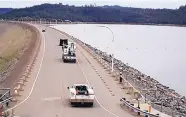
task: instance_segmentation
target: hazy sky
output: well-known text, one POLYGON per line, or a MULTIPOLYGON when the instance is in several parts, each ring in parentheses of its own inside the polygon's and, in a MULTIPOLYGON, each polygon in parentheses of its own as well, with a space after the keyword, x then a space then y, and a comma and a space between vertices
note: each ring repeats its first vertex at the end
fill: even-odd
POLYGON ((92 4, 97 3, 95 4, 100 6, 105 5, 118 5, 128 7, 132 7, 149 8, 170 8, 172 9, 179 8, 179 6, 184 5, 186 4, 186 0, 0 0, 0 8, 5 8, 9 7, 16 8, 20 8, 27 7, 40 4, 43 3, 58 3, 60 2, 64 4, 74 5, 79 6, 79 5, 92 4))

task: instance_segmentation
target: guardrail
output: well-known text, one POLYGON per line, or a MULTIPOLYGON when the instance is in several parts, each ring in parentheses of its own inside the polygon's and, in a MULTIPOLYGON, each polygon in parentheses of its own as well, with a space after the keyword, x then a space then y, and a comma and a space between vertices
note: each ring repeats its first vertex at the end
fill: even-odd
POLYGON ((1 88, 0 91, 0 104, 2 105, 6 104, 7 106, 9 102, 12 101, 12 96, 10 94, 10 88, 1 88))
POLYGON ((8 108, 9 106, 9 102, 13 101, 12 100, 12 97, 10 93, 10 88, 1 88, 0 91, 0 116, 3 117, 7 117, 5 116, 9 114, 7 113, 2 113, 3 111, 4 110, 8 108))
POLYGON ((134 114, 139 115, 141 115, 141 117, 160 117, 159 114, 155 115, 147 112, 145 111, 140 110, 139 108, 135 108, 132 104, 125 100, 125 98, 121 98, 120 100, 122 103, 124 105, 130 109, 133 110, 134 114))

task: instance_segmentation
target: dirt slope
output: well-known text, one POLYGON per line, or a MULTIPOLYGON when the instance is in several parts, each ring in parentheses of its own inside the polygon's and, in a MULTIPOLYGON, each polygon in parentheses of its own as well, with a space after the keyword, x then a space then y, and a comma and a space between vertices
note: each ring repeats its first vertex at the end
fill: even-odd
POLYGON ((39 35, 38 31, 33 27, 25 24, 11 23, 0 23, 0 68, 0 87, 5 87, 10 88, 8 87, 13 87, 13 85, 17 80, 20 76, 26 65, 29 59, 32 55, 32 52, 36 44, 37 38, 38 40, 39 35))

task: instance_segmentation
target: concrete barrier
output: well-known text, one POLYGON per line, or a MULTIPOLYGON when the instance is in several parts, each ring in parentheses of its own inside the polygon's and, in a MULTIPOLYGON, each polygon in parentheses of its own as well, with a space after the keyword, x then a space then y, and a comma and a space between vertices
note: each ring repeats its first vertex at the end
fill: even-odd
POLYGON ((25 77, 22 77, 19 79, 25 82, 28 82, 26 78, 25 77))
POLYGON ((17 82, 18 85, 25 86, 24 81, 23 80, 19 80, 21 81, 17 82))
POLYGON ((18 91, 23 91, 23 89, 22 85, 18 84, 16 88, 14 89, 18 91))
POLYGON ((105 61, 104 65, 104 69, 107 69, 108 67, 108 65, 105 61))
POLYGON ((18 101, 16 97, 13 97, 12 100, 12 102, 17 102, 18 101))
POLYGON ((116 71, 114 70, 111 74, 112 77, 117 77, 118 76, 116 71))
POLYGON ((123 87, 121 88, 126 89, 129 87, 129 83, 124 80, 122 87, 123 85, 123 87))
POLYGON ((28 75, 26 74, 29 73, 25 71, 23 75, 22 74, 21 78, 27 78, 28 75))
POLYGON ((142 95, 141 97, 140 91, 139 91, 135 89, 134 88, 133 94, 133 98, 136 99, 142 98, 142 95))
POLYGON ((117 72, 116 71, 116 76, 114 77, 114 81, 119 81, 120 74, 117 72))
POLYGON ((132 94, 134 89, 132 88, 134 87, 130 86, 126 89, 128 89, 126 93, 127 94, 132 94))
POLYGON ((106 63, 103 59, 101 63, 101 64, 103 68, 105 67, 106 63))
POLYGON ((110 74, 111 69, 110 65, 107 64, 106 68, 107 72, 108 70, 110 74))
POLYGON ((21 95, 17 89, 16 87, 14 90, 14 92, 13 97, 17 96, 21 96, 21 95))

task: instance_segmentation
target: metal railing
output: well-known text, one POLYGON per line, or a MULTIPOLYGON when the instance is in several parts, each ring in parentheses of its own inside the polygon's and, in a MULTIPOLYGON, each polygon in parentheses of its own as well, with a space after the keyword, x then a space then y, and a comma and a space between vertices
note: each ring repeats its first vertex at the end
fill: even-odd
POLYGON ((1 88, 0 91, 0 104, 3 105, 9 103, 11 100, 12 102, 12 97, 10 93, 10 88, 1 88))
POLYGON ((121 98, 120 101, 126 106, 131 109, 135 112, 137 113, 135 114, 141 115, 145 117, 160 117, 158 114, 156 115, 149 113, 145 111, 140 110, 140 109, 135 107, 130 103, 123 98, 121 98))
POLYGON ((1 116, 0 114, 1 117, 6 117, 10 115, 10 113, 8 112, 4 113, 3 111, 7 109, 9 106, 9 102, 11 102, 13 98, 10 93, 10 88, 1 88, 0 91, 0 106, 1 114, 0 112, 1 116))

